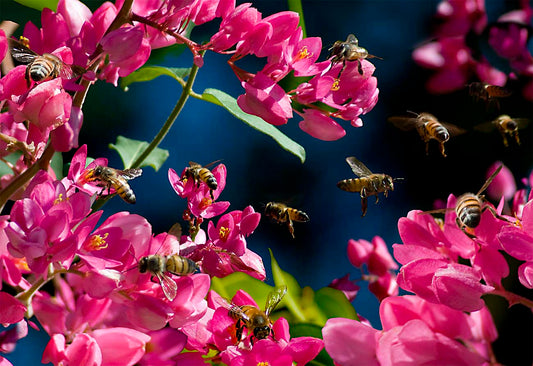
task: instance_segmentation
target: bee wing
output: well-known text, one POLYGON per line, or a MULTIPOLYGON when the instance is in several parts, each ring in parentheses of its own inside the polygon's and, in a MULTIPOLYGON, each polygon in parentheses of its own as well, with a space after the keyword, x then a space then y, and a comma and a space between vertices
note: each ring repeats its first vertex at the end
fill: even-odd
POLYGON ((127 180, 130 180, 139 176, 142 175, 142 169, 127 169, 123 170, 117 170, 117 173, 127 180))
POLYGON ((192 167, 201 167, 201 164, 191 161, 189 161, 189 166, 192 167))
POLYGON ((9 46, 11 50, 11 54, 13 58, 17 61, 22 63, 27 64, 33 61, 39 55, 24 45, 20 42, 14 39, 10 38, 9 41, 9 46))
POLYGON ((352 156, 353 157, 348 157, 347 156, 346 161, 351 168, 354 174, 359 177, 364 177, 373 174, 363 163, 356 158, 352 156))
POLYGON ((287 292, 287 287, 286 285, 282 285, 277 287, 271 292, 269 294, 266 301, 265 308, 265 314, 268 316, 273 309, 277 306, 287 292))
POLYGON ((474 127, 475 130, 483 132, 489 132, 493 131, 496 127, 496 125, 493 120, 489 122, 487 122, 479 124, 475 126, 474 127))
POLYGON ((358 45, 358 40, 355 36, 354 34, 349 34, 347 37, 346 42, 348 43, 352 43, 356 45, 358 45))
POLYGON ((168 234, 175 236, 178 240, 181 238, 182 232, 182 227, 180 223, 178 222, 176 222, 176 223, 172 225, 170 229, 168 230, 168 234))
POLYGON ((85 73, 86 71, 85 69, 79 66, 73 65, 69 65, 65 63, 62 63, 60 71, 60 77, 64 79, 73 79, 85 73))
POLYGON ((518 129, 521 129, 527 127, 527 126, 530 122, 531 121, 527 118, 513 118, 513 120, 517 123, 518 129))
POLYGON ((226 299, 222 297, 213 297, 213 300, 216 305, 234 313, 245 321, 249 321, 250 319, 244 312, 240 307, 232 303, 226 299))
POLYGON ((414 129, 418 123, 418 118, 413 117, 393 116, 386 119, 390 122, 396 127, 404 131, 406 131, 414 129))
POLYGON ((450 135, 451 136, 455 136, 466 133, 467 131, 467 130, 452 124, 446 123, 441 123, 441 125, 445 127, 450 135))
POLYGON ((491 175, 486 181, 476 195, 478 196, 484 191, 485 191, 492 181, 500 171, 502 169, 503 165, 500 165, 491 175))
POLYGON ((212 162, 208 164, 203 166, 204 168, 208 168, 215 165, 216 164, 222 161, 222 159, 218 159, 218 160, 212 162))
POLYGON ((175 281, 171 278, 165 274, 158 273, 156 276, 157 277, 159 281, 164 294, 169 301, 173 301, 177 294, 177 285, 175 281))

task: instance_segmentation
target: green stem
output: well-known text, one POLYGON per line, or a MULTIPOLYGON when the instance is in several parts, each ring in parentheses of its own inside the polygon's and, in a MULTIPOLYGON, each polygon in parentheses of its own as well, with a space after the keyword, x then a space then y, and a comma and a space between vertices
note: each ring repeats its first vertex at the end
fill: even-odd
POLYGON ((10 184, 0 191, 0 212, 6 203, 15 192, 30 180, 40 170, 47 170, 49 166, 50 161, 55 151, 50 143, 46 148, 41 157, 33 164, 21 174, 14 179, 10 184))
MULTIPOLYGON (((199 67, 195 65, 193 65, 186 84, 183 89, 180 97, 165 123, 152 141, 142 154, 132 163, 130 168, 139 168, 143 162, 156 147, 160 144, 172 126, 185 104, 192 92, 192 87, 196 77, 199 67)), ((200 51, 201 56, 206 51, 200 51)))

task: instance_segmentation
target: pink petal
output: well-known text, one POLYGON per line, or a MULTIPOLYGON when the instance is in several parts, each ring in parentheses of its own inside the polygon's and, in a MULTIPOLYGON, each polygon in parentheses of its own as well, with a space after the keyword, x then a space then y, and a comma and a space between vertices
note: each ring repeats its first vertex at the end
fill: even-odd
POLYGON ((17 323, 23 319, 26 311, 26 307, 18 300, 11 295, 4 292, 0 292, 0 324, 13 324, 17 323))
POLYGON ((100 347, 102 351, 102 363, 107 366, 131 366, 137 363, 143 356, 145 352, 147 342, 150 340, 150 336, 130 328, 109 328, 105 329, 98 329, 93 332, 93 336, 100 347))
POLYGON ((300 129, 312 136, 318 139, 326 141, 335 141, 345 136, 346 132, 343 127, 333 120, 325 115, 320 111, 313 109, 305 109, 303 113, 299 113, 304 119, 299 124, 300 129))

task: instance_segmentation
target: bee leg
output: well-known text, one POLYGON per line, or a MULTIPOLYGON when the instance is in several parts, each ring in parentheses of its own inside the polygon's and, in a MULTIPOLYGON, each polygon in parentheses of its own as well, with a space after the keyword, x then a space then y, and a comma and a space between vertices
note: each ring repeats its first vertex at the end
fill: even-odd
POLYGON ((244 326, 241 321, 241 319, 238 319, 236 326, 236 337, 238 342, 240 342, 242 338, 242 334, 244 326))
POLYGON ((520 145, 520 141, 518 132, 514 132, 514 137, 517 144, 518 145, 520 145))
POLYGON ((495 217, 500 220, 502 220, 511 223, 508 219, 498 214, 491 206, 486 205, 482 208, 481 212, 483 212, 488 209, 493 215, 495 217))
POLYGON ((362 64, 361 60, 358 59, 357 61, 358 65, 358 71, 360 75, 363 75, 364 71, 363 72, 362 64))
POLYGON ((215 200, 214 196, 213 191, 214 190, 210 189, 210 196, 212 200, 215 200))
POLYGON ((367 210, 368 202, 366 197, 365 197, 361 199, 362 211, 362 215, 360 216, 364 217, 366 214, 367 210))
POLYGON ((26 68, 25 73, 25 78, 27 83, 27 87, 30 88, 31 86, 30 68, 29 64, 26 68))
POLYGON ((294 228, 292 220, 289 217, 287 221, 287 226, 291 235, 294 240, 295 237, 294 232, 294 228))
POLYGON ((445 149, 444 142, 439 142, 440 146, 440 151, 443 157, 446 157, 447 156, 445 152, 445 149))
POLYGON ((375 203, 376 205, 379 201, 379 196, 380 195, 376 194, 376 198, 375 203))
POLYGON ((340 77, 342 73, 346 67, 346 61, 347 60, 343 59, 343 66, 339 72, 338 77, 337 75, 337 79, 340 79, 340 77))

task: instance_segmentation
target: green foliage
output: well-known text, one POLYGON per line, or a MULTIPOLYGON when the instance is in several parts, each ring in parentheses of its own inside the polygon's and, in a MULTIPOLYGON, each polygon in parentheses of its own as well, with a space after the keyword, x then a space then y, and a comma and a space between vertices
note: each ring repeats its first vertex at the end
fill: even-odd
MULTIPOLYGON (((109 147, 117 151, 122 159, 125 168, 129 168, 136 159, 145 151, 148 146, 148 142, 129 139, 118 135, 116 144, 110 144, 109 147)), ((157 148, 155 148, 141 164, 140 167, 149 166, 153 167, 155 171, 158 171, 159 169, 169 156, 168 150, 157 148)))
POLYGON ((51 160, 50 165, 55 173, 58 180, 61 180, 65 175, 63 169, 63 158, 62 153, 58 152, 55 152, 51 160))
POLYGON ((239 107, 235 98, 217 89, 208 88, 204 90, 201 99, 218 105, 224 108, 233 115, 251 127, 271 137, 284 149, 298 157, 301 161, 303 163, 306 157, 304 148, 284 134, 276 127, 268 123, 259 117, 246 113, 239 107))
POLYGON ((0 161, 0 176, 3 176, 9 174, 13 175, 13 172, 9 166, 5 163, 7 162, 13 165, 15 165, 17 161, 20 157, 21 155, 21 151, 17 151, 1 159, 6 161, 0 161))
MULTIPOLYGON (((45 8, 50 8, 48 9, 56 10, 57 9, 57 5, 59 0, 13 0, 16 2, 27 7, 35 9, 41 11, 45 8)), ((7 0, 1 0, 2 2, 7 0)))
POLYGON ((299 25, 302 29, 302 33, 303 39, 307 37, 306 33, 306 29, 304 20, 303 9, 302 5, 301 0, 287 0, 289 10, 293 11, 298 13, 299 15, 300 20, 299 21, 299 25))
POLYGON ((140 82, 150 81, 160 76, 165 75, 169 76, 182 83, 184 78, 185 78, 190 74, 191 68, 178 68, 159 66, 144 66, 125 77, 121 78, 120 85, 122 89, 127 90, 128 86, 133 83, 140 82))
POLYGON ((212 277, 211 289, 215 291, 220 295, 228 300, 232 298, 239 289, 243 290, 249 294, 253 298, 257 301, 259 306, 262 307, 268 295, 274 288, 271 286, 242 272, 235 272, 223 278, 212 277))
POLYGON ((283 284, 287 285, 288 289, 284 299, 286 306, 294 317, 296 322, 313 324, 322 327, 329 318, 336 317, 341 317, 353 319, 357 319, 356 313, 353 307, 346 297, 341 291, 331 288, 325 287, 315 292, 309 287, 301 288, 294 277, 280 268, 271 251, 271 256, 272 270, 274 281, 277 287, 283 284))

